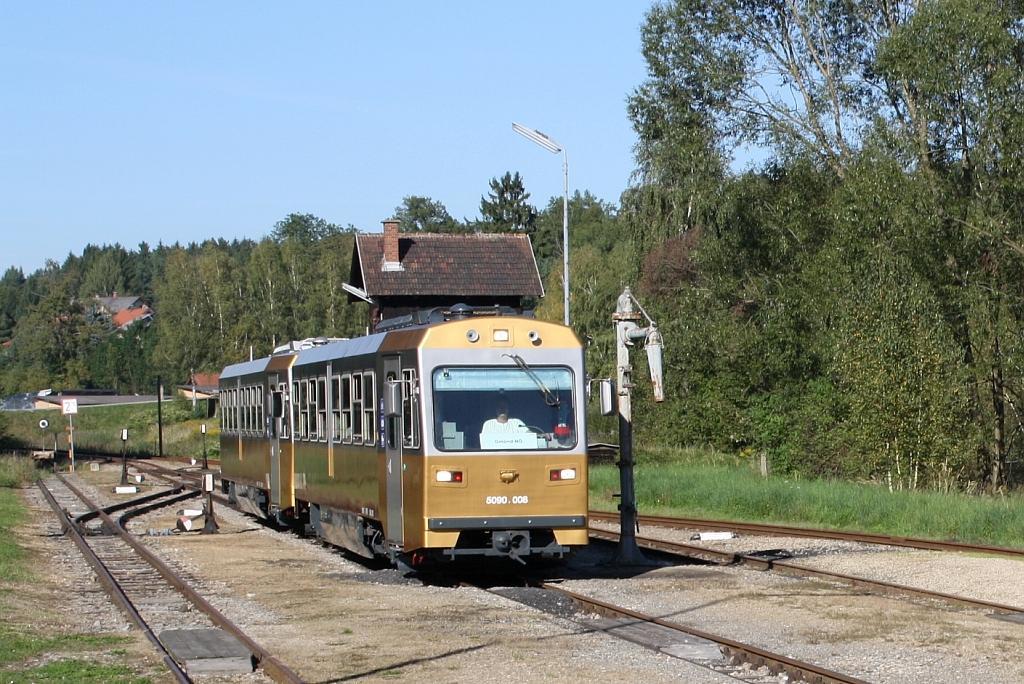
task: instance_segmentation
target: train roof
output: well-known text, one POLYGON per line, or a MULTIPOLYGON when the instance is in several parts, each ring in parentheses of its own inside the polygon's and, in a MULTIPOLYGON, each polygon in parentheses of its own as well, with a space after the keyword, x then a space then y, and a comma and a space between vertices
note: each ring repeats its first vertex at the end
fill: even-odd
MULTIPOLYGON (((507 320, 529 320, 535 326, 563 327, 560 323, 536 320, 529 314, 524 315, 501 307, 466 307, 462 309, 451 308, 460 317, 453 319, 439 315, 440 309, 401 317, 384 322, 384 331, 350 339, 336 339, 326 343, 320 343, 297 351, 287 352, 226 366, 220 376, 221 380, 262 373, 272 370, 321 363, 334 359, 377 354, 390 334, 435 329, 451 323, 483 323, 500 324, 507 320)), ((579 345, 574 333, 567 329, 568 335, 579 345)))
POLYGON ((299 366, 307 364, 322 362, 326 360, 377 353, 387 333, 376 333, 369 335, 346 340, 341 340, 303 350, 298 353, 294 365, 299 366))
POLYGON ((222 381, 228 378, 243 376, 258 373, 265 371, 271 357, 262 358, 226 366, 220 374, 220 380, 222 381))

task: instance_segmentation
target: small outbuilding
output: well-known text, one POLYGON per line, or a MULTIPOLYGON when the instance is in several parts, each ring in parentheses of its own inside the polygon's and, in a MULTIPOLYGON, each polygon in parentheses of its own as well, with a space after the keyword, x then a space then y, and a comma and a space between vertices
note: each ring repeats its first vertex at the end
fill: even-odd
POLYGON ((383 221, 383 234, 356 234, 351 267, 350 282, 346 287, 351 302, 362 300, 370 304, 370 327, 376 325, 380 320, 405 315, 419 310, 462 303, 474 306, 501 306, 522 310, 525 304, 544 296, 544 290, 529 236, 521 233, 476 233, 462 234, 400 233, 398 220, 383 221))

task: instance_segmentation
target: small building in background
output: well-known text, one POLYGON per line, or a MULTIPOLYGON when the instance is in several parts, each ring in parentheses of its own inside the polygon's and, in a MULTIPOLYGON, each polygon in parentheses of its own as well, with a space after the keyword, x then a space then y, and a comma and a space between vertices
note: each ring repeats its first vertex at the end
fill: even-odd
POLYGON ((192 402, 193 407, 196 407, 199 401, 206 401, 206 417, 211 417, 215 415, 219 394, 219 372, 204 373, 200 372, 192 372, 189 379, 188 383, 175 386, 177 394, 192 402))
POLYGON ((141 323, 148 324, 152 321, 154 312, 140 297, 131 295, 121 297, 115 292, 109 297, 93 296, 91 313, 92 319, 105 321, 111 329, 123 331, 136 324, 141 323))
POLYGON ((385 319, 435 307, 445 307, 460 303, 472 306, 503 306, 521 311, 526 303, 535 301, 545 294, 529 236, 519 233, 479 233, 461 234, 399 233, 399 221, 387 220, 382 234, 358 234, 355 238, 349 283, 346 287, 350 302, 362 300, 370 304, 370 328, 385 319))

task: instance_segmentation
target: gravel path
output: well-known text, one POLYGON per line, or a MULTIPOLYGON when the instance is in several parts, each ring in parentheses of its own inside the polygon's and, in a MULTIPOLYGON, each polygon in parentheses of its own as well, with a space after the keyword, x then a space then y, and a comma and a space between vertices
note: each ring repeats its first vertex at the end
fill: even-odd
MULTIPOLYGON (((175 510, 157 512, 132 522, 135 533, 155 532, 145 540, 170 563, 194 577, 213 604, 309 681, 556 682, 600 681, 717 682, 736 681, 701 666, 615 638, 590 627, 568 611, 549 613, 502 596, 471 589, 424 585, 394 569, 370 569, 317 542, 268 530, 229 509, 218 508, 220 535, 168 534, 175 522, 175 510)), ((595 545, 555 573, 568 589, 736 638, 877 682, 1011 682, 1024 680, 1024 669, 1016 663, 1024 625, 994 619, 978 611, 871 595, 824 582, 781 577, 746 569, 690 565, 662 567, 619 578, 603 564, 603 550, 595 545)), ((957 593, 971 593, 990 600, 1022 605, 1022 562, 791 538, 740 538, 708 545, 740 551, 787 547, 806 564, 957 593)), ((95 588, 89 571, 63 537, 42 537, 40 555, 51 583, 40 587, 43 602, 73 606, 63 618, 71 627, 84 631, 125 630, 124 621, 95 588)), ((120 474, 112 465, 97 473, 79 473, 102 493, 120 474)), ((641 534, 688 541, 690 532, 644 529, 641 534)), ((204 682, 264 682, 258 673, 244 676, 200 679, 204 682)), ((34 503, 31 529, 44 530, 47 514, 34 503)), ((747 681, 779 681, 762 675, 747 681)))

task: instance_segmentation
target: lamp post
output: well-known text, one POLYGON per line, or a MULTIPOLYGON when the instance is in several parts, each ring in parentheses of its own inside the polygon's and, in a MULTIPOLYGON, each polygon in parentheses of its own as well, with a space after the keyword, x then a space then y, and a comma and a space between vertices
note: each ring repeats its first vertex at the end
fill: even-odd
POLYGON ((207 427, 205 423, 202 423, 201 426, 202 441, 203 447, 203 470, 205 471, 209 469, 207 456, 206 439, 207 431, 207 427))
POLYGON ((564 192, 563 201, 563 308, 564 314, 563 319, 566 326, 570 325, 569 302, 569 249, 568 226, 568 168, 567 153, 564 147, 540 131, 513 122, 512 127, 515 132, 553 153, 563 153, 564 192))
POLYGON ((126 453, 128 438, 128 429, 124 427, 121 431, 122 451, 122 464, 120 485, 125 487, 129 485, 128 479, 126 453))

